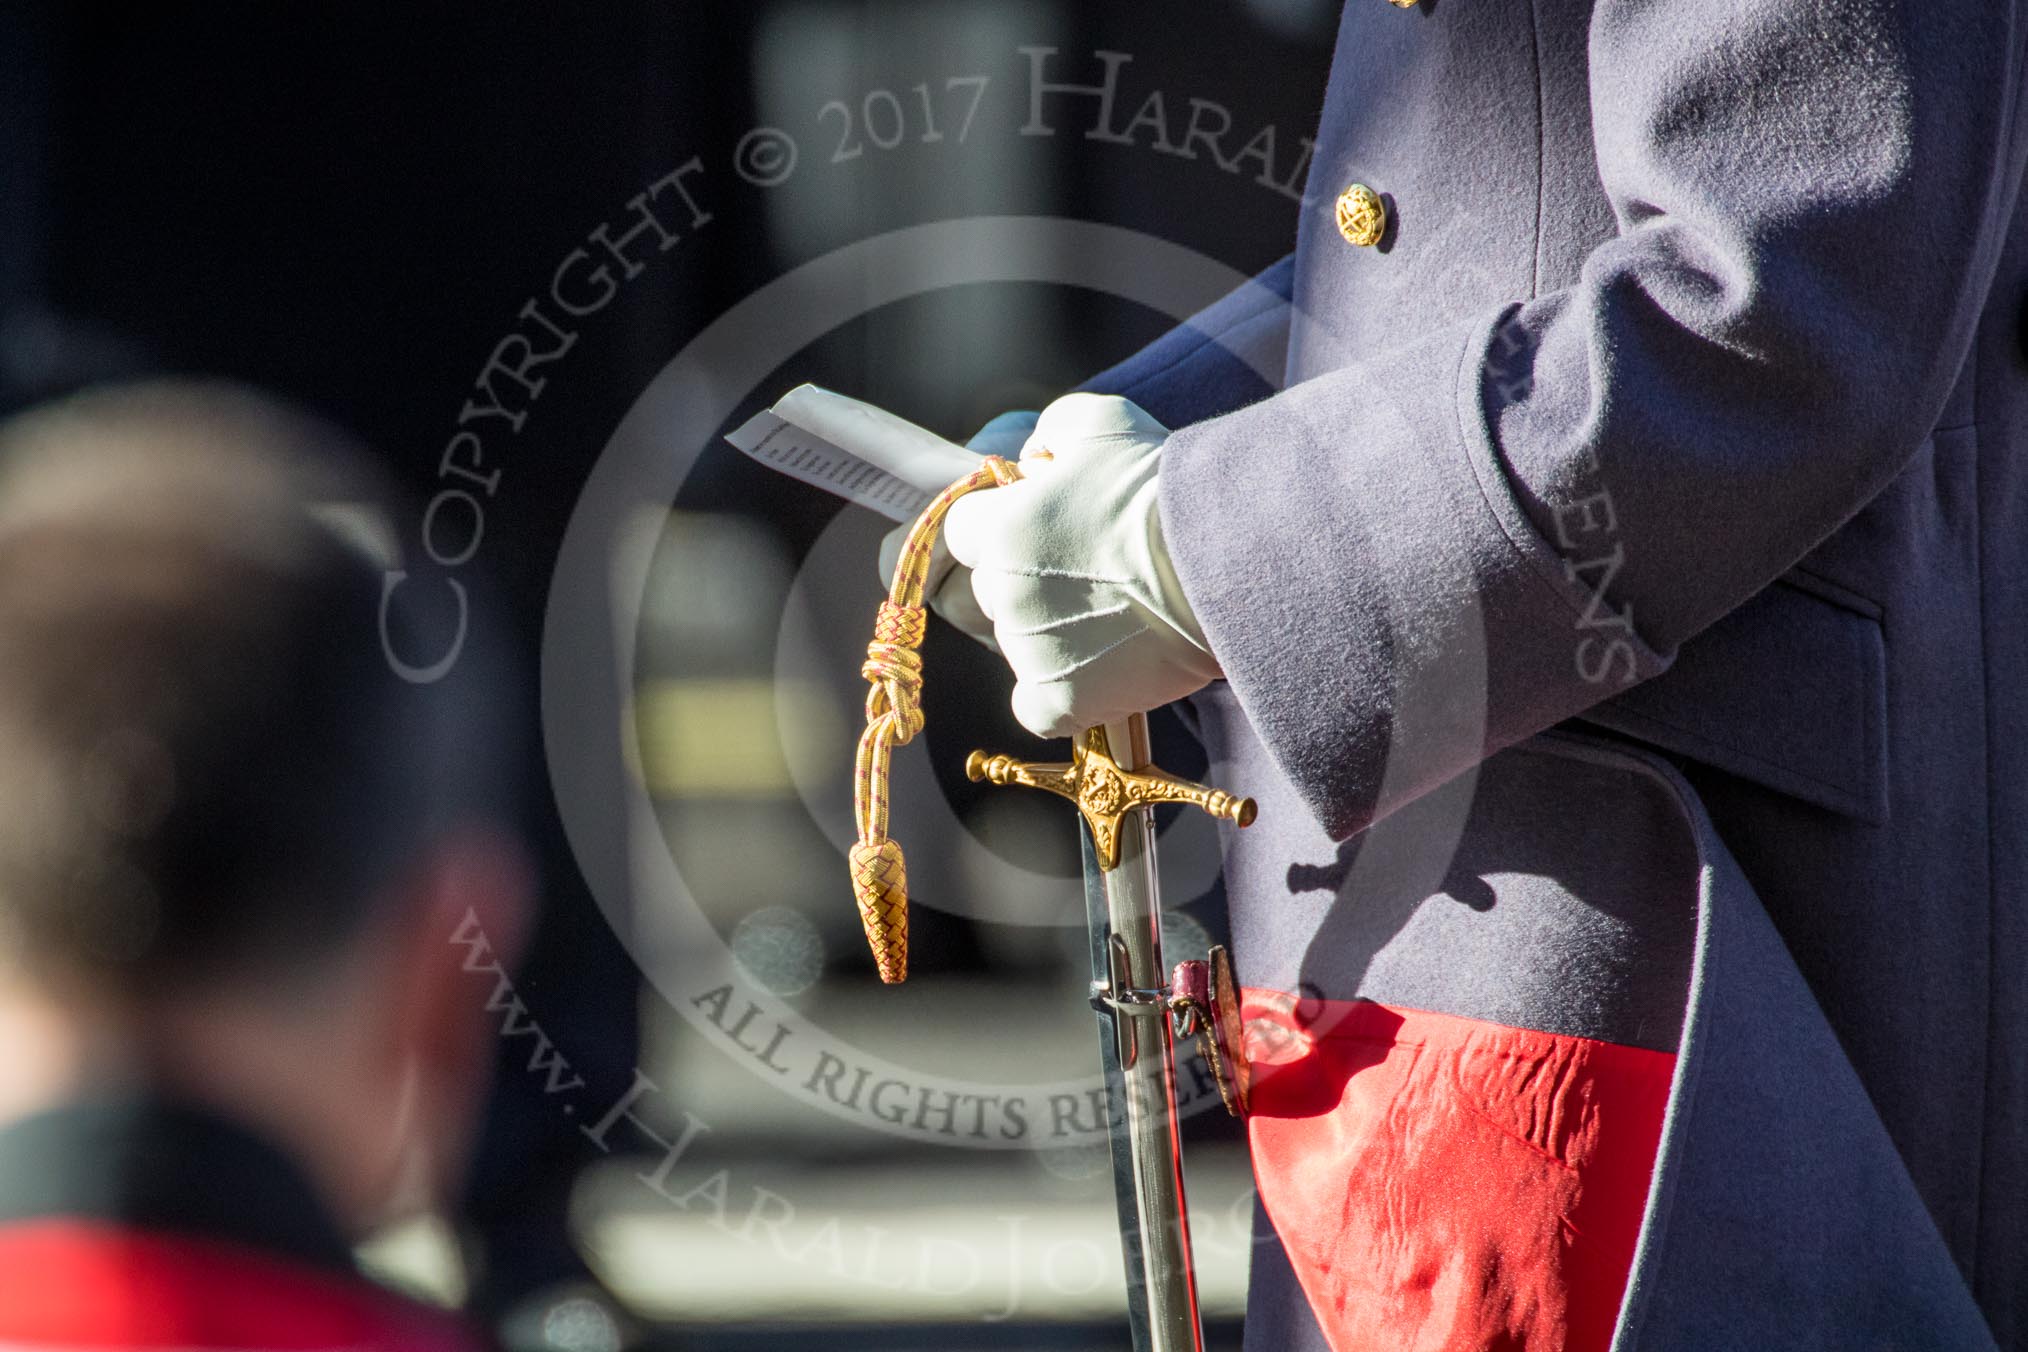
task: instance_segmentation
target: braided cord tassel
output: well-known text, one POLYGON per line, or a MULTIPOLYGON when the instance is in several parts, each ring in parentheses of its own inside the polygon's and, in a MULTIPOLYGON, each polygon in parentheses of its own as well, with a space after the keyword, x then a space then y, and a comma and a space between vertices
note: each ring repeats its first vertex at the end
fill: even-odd
POLYGON ((883 983, 903 982, 907 974, 908 922, 905 860, 899 843, 889 838, 889 769, 893 747, 907 744, 925 725, 920 705, 922 666, 919 649, 928 626, 923 596, 935 539, 952 504, 968 492, 1012 483, 1021 477, 1018 467, 1003 458, 988 455, 975 472, 941 492, 911 525, 895 568, 888 597, 880 606, 861 675, 871 683, 866 702, 867 724, 856 749, 854 780, 854 810, 858 839, 848 852, 852 884, 865 931, 883 983))

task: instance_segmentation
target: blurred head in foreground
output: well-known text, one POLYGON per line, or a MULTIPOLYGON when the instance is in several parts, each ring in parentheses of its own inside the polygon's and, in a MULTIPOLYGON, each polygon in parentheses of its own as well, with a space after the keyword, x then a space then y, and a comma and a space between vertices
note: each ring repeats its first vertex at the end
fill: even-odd
POLYGON ((358 538, 379 496, 355 452, 329 428, 242 388, 168 383, 88 393, 0 425, 0 1049, 0 1125, 76 1102, 138 1093, 211 1110, 257 1132, 300 1167, 341 1226, 353 1233, 383 1218, 393 1198, 458 1162, 488 1064, 487 1016, 452 936, 476 924, 496 951, 510 951, 522 927, 527 885, 522 858, 483 798, 486 701, 402 680, 382 647, 401 640, 400 608, 382 609, 386 561, 358 538))

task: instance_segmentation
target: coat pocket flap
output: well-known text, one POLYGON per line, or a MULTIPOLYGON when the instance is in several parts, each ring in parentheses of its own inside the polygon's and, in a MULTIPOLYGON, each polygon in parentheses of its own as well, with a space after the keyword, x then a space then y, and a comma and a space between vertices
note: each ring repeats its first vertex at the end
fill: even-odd
POLYGON ((1804 574, 1791 573, 1682 646, 1668 672, 1586 712, 1584 720, 1682 757, 1848 816, 1879 825, 1887 817, 1885 644, 1877 608, 1861 598, 1804 574))

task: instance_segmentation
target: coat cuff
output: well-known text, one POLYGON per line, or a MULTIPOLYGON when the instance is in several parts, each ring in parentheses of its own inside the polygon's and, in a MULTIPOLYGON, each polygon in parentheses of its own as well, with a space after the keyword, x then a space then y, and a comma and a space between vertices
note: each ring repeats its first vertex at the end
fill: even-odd
POLYGON ((1513 497, 1487 421, 1480 378, 1499 315, 1433 333, 1375 359, 1296 386, 1272 399, 1175 433, 1163 449, 1160 500, 1165 538, 1184 590, 1248 720, 1331 837, 1341 840, 1511 744, 1665 669, 1668 660, 1615 629, 1625 654, 1603 652, 1596 598, 1534 528, 1513 497))

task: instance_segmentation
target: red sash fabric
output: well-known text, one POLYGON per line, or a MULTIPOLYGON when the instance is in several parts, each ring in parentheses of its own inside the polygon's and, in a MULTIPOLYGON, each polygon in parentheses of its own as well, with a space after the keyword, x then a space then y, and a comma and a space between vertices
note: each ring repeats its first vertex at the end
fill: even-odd
POLYGON ((176 1349, 180 1352, 302 1352, 473 1352, 478 1346, 454 1320, 367 1285, 274 1259, 234 1245, 128 1230, 104 1222, 67 1220, 31 1221, 0 1227, 0 1346, 93 1349, 176 1349))
POLYGON ((1249 1132, 1259 1194, 1334 1352, 1605 1352, 1610 1342, 1643 1215, 1675 1058, 1667 1053, 1359 1001, 1295 1000, 1284 993, 1249 989, 1243 1007, 1254 1074, 1249 1132))

